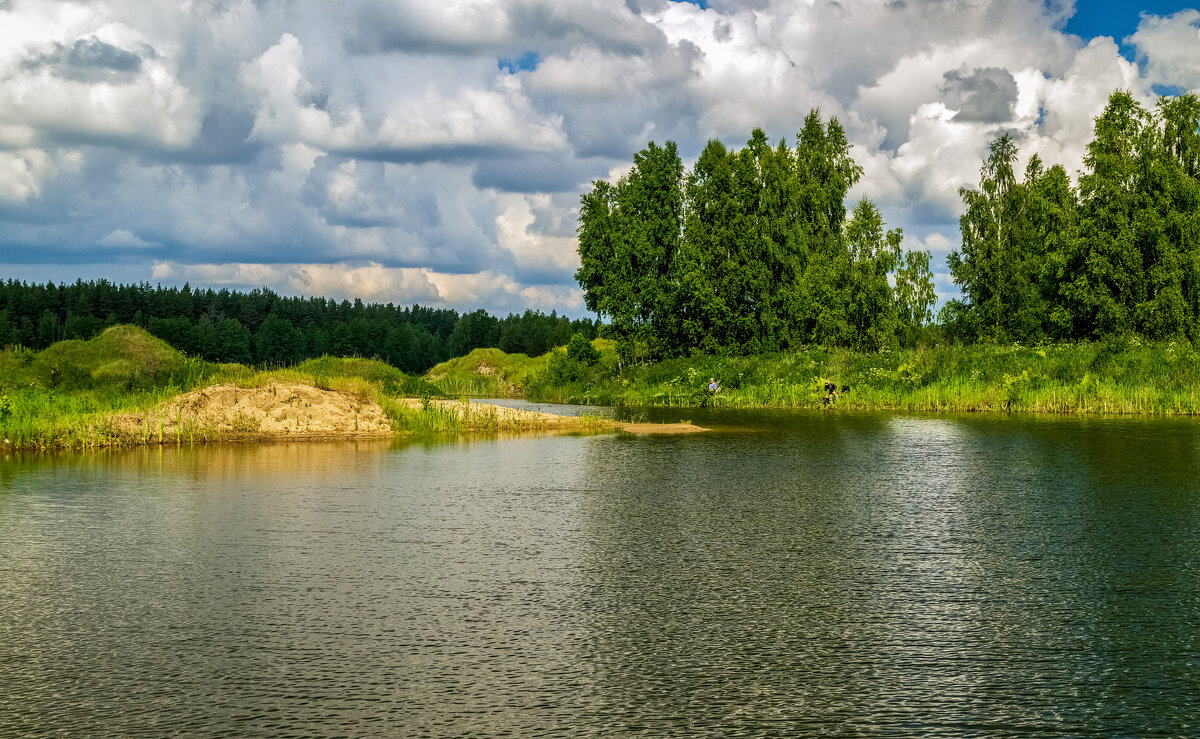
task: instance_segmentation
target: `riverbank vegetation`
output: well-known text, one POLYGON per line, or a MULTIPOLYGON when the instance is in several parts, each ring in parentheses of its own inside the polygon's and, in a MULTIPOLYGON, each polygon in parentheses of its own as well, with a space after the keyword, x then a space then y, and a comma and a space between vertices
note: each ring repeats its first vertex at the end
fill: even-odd
POLYGON ((686 172, 674 143, 650 144, 635 156, 630 172, 614 184, 600 179, 581 198, 578 232, 581 266, 577 273, 587 307, 606 318, 605 336, 614 340, 619 360, 623 363, 702 354, 756 355, 814 343, 872 352, 919 339, 935 299, 927 252, 901 252, 902 232, 888 229, 873 202, 863 198, 848 215, 844 198, 863 172, 850 155, 850 146, 836 118, 823 123, 816 110, 806 118, 793 147, 782 139, 773 147, 761 129, 755 129, 745 147, 734 151, 715 139, 709 142, 690 171, 686 172))
POLYGON ((1029 157, 1021 180, 1016 175, 1020 153, 1017 141, 1006 134, 993 142, 982 166, 979 188, 961 190, 965 211, 959 222, 963 245, 947 259, 952 275, 962 289, 962 298, 950 301, 942 314, 943 331, 949 340, 1005 342, 1097 340, 1117 336, 1137 336, 1149 340, 1200 340, 1200 100, 1194 94, 1160 98, 1154 110, 1144 108, 1127 92, 1115 92, 1096 122, 1076 187, 1061 165, 1047 166, 1036 154, 1029 157))
MULTIPOLYGON (((824 408, 828 410, 993 411, 1086 414, 1200 414, 1200 354, 1189 342, 1148 342, 1136 337, 1074 343, 949 345, 866 353, 843 348, 806 347, 754 356, 702 355, 621 366, 614 341, 576 338, 538 359, 483 349, 419 379, 377 360, 323 357, 283 369, 258 370, 239 364, 214 364, 184 356, 134 326, 113 327, 89 342, 62 342, 42 352, 0 351, 0 438, 5 449, 89 448, 143 444, 281 438, 265 431, 251 407, 256 401, 269 413, 284 405, 313 406, 310 389, 349 399, 354 419, 369 417, 364 405, 377 406, 389 432, 415 434, 497 433, 562 429, 560 418, 467 403, 461 389, 520 388, 528 400, 599 405, 755 408, 824 408), (221 427, 199 415, 180 418, 181 411, 224 399, 235 409, 234 422, 221 427), (850 387, 827 404, 826 382, 850 387), (722 388, 714 395, 705 390, 713 377, 722 388), (234 390, 260 391, 258 401, 234 390)), ((289 438, 326 438, 347 432, 294 414, 289 438)), ((587 417, 569 423, 573 431, 611 431, 607 420, 587 417)))
POLYGON ((962 297, 948 301, 936 320, 929 252, 901 250, 902 236, 867 198, 848 208, 844 199, 862 175, 839 122, 810 113, 791 145, 755 130, 742 150, 711 140, 687 171, 673 142, 647 145, 617 182, 598 181, 580 198, 578 281, 598 322, 527 312, 498 319, 485 313, 280 297, 266 290, 236 293, 78 282, 72 286, 0 284, 0 430, 8 445, 81 447, 120 443, 114 418, 144 413, 197 388, 225 385, 247 389, 283 383, 350 395, 380 405, 393 430, 427 432, 502 427, 512 414, 494 412, 494 422, 446 398, 497 396, 592 404, 1098 413, 1199 414, 1200 268, 1200 100, 1193 94, 1161 98, 1152 110, 1118 90, 1096 121, 1082 171, 1074 182, 1063 167, 1029 155, 1019 180, 1020 142, 1007 133, 992 142, 982 161, 978 188, 962 188, 961 245, 946 260, 962 297), (704 391, 711 377, 722 387, 716 395, 704 391), (826 385, 850 388, 831 398, 826 385))
POLYGON ((498 349, 474 349, 466 356, 449 360, 430 369, 423 377, 445 395, 502 398, 520 398, 525 396, 526 388, 546 369, 551 354, 547 353, 537 357, 531 357, 525 354, 510 354, 498 349))
POLYGON ((1016 344, 947 345, 866 353, 844 348, 807 347, 753 356, 700 355, 618 368, 615 346, 598 341, 600 358, 591 363, 572 360, 560 348, 528 390, 528 398, 535 401, 638 406, 701 406, 743 408, 807 408, 926 411, 996 411, 1086 414, 1200 414, 1200 352, 1185 341, 1148 342, 1135 336, 1093 342, 1049 343, 1031 346, 1016 344), (826 383, 850 387, 826 404, 826 383), (715 395, 706 391, 711 377, 722 388, 715 395), (567 370, 553 370, 554 362, 567 370))

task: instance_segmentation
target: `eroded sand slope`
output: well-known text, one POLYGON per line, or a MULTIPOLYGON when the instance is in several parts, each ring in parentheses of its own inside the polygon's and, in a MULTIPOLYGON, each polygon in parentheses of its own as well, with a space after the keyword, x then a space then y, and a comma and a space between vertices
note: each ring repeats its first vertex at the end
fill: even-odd
POLYGON ((213 386, 180 395, 142 417, 126 417, 124 430, 131 433, 139 428, 145 433, 167 437, 218 434, 224 437, 241 435, 294 438, 313 437, 386 435, 392 433, 390 421, 379 404, 347 393, 298 384, 272 383, 263 387, 249 389, 226 385, 213 386))

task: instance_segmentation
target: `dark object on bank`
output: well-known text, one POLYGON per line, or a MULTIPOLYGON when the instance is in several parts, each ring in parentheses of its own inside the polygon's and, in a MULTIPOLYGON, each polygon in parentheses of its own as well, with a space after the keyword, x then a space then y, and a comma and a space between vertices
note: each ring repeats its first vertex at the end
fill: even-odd
POLYGON ((848 385, 843 385, 840 392, 843 393, 847 393, 850 391, 851 387, 848 385))
POLYGON ((827 393, 823 400, 823 405, 828 405, 837 398, 838 394, 837 384, 826 382, 824 386, 827 393))

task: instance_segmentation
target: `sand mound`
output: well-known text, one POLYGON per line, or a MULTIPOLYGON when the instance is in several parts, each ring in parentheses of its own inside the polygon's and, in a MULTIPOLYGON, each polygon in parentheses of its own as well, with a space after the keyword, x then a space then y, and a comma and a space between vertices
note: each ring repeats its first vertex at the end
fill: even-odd
POLYGON ((263 387, 250 389, 221 385, 196 390, 177 397, 142 417, 126 417, 121 424, 125 433, 140 433, 167 438, 220 438, 239 437, 325 438, 335 436, 385 435, 392 433, 390 421, 377 403, 346 393, 297 384, 272 383, 263 387))

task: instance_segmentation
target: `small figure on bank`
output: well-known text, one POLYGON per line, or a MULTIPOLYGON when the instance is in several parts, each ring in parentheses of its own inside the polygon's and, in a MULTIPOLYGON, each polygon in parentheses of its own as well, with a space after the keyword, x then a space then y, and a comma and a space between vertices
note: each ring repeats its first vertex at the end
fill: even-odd
POLYGON ((710 378, 710 382, 707 389, 710 394, 715 394, 719 392, 720 388, 718 384, 714 378, 710 378))
POLYGON ((838 395, 838 389, 835 383, 826 382, 824 386, 826 391, 826 395, 823 401, 823 405, 828 405, 837 399, 838 395))

